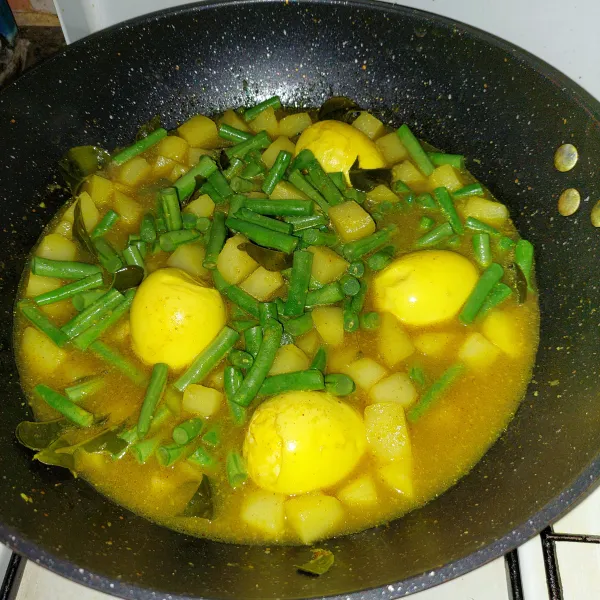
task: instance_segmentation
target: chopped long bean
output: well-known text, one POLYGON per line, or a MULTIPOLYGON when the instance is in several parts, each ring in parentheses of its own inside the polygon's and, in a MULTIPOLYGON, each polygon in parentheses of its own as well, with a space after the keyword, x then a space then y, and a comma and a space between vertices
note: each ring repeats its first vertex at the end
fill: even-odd
POLYGON ((224 327, 214 340, 196 357, 188 369, 173 383, 173 387, 182 393, 189 384, 201 382, 208 374, 229 352, 233 347, 239 338, 239 333, 228 327, 224 327))
POLYGON ((353 310, 352 306, 352 302, 350 298, 345 298, 343 305, 343 325, 344 331, 349 332, 353 332, 358 330, 360 323, 359 318, 359 314, 353 310))
POLYGON ((99 266, 86 263, 71 261, 66 261, 47 259, 35 256, 32 260, 31 265, 31 270, 35 275, 65 279, 82 279, 102 272, 99 266))
POLYGON ((464 233, 464 227, 457 212, 450 194, 445 187, 439 187, 434 190, 434 195, 442 211, 448 220, 454 232, 459 235, 464 233))
POLYGON ((493 236, 497 236, 501 235, 499 230, 490 225, 479 220, 473 217, 468 217, 465 221, 465 227, 469 230, 484 233, 486 233, 493 236))
POLYGON ((253 120, 257 117, 265 110, 271 107, 275 110, 281 108, 281 101, 279 96, 273 96, 244 111, 243 115, 244 121, 248 123, 253 120))
POLYGON ((476 262, 481 266, 485 268, 491 264, 492 260, 490 241, 490 237, 488 233, 477 233, 473 235, 472 240, 474 255, 476 262))
POLYGON ((156 456, 158 461, 161 466, 167 467, 172 465, 180 458, 181 458, 188 449, 186 446, 183 446, 173 442, 173 444, 160 445, 156 452, 156 456))
POLYGON ((154 217, 150 214, 145 214, 142 219, 140 230, 140 236, 143 241, 147 243, 152 243, 156 240, 157 236, 154 217))
POLYGON ((129 245, 124 249, 122 253, 124 261, 128 265, 133 265, 141 267, 143 269, 145 268, 144 261, 140 251, 137 246, 129 245))
POLYGON ((221 195, 215 187, 210 181, 206 181, 201 185, 200 189, 201 193, 209 195, 213 202, 217 205, 223 204, 225 202, 225 198, 221 195))
POLYGON ((94 415, 88 411, 73 403, 66 397, 49 387, 43 384, 37 384, 34 389, 41 399, 52 408, 57 411, 72 422, 81 427, 90 427, 94 422, 94 415))
POLYGON ((159 241, 161 249, 166 252, 171 252, 180 246, 197 240, 200 238, 200 234, 194 230, 189 230, 181 229, 183 230, 169 231, 160 235, 159 241))
POLYGON ((307 165, 308 177, 314 187, 324 198, 331 207, 344 202, 344 198, 342 194, 332 181, 323 170, 319 163, 315 160, 307 165))
POLYGON ((244 330, 244 338, 246 351, 256 358, 262 342, 262 328, 257 325, 244 330))
POLYGON ((208 177, 208 181, 222 198, 227 199, 231 197, 234 193, 225 177, 221 172, 217 170, 208 177))
POLYGON ((306 306, 311 307, 319 305, 324 305, 333 304, 344 299, 344 294, 338 282, 333 282, 328 284, 317 290, 309 291, 306 297, 306 306))
POLYGON ((360 289, 360 283, 358 279, 349 274, 345 274, 340 278, 339 282, 341 286, 342 290, 346 296, 354 296, 359 293, 360 289))
POLYGON ((377 252, 370 256, 367 260, 367 264, 371 270, 378 271, 383 269, 391 263, 393 257, 394 247, 391 247, 391 250, 385 248, 377 252))
POLYGON ((239 368, 245 369, 249 369, 252 365, 254 361, 253 357, 250 353, 239 350, 234 350, 229 354, 229 359, 232 365, 239 368))
POLYGON ((294 337, 302 336, 313 328, 312 314, 307 312, 298 317, 286 320, 284 323, 284 327, 285 331, 294 337))
POLYGON ((259 317, 259 304, 257 300, 236 285, 230 285, 216 269, 213 272, 213 279, 216 289, 232 302, 240 307, 246 312, 258 319, 259 317))
POLYGON ((427 152, 428 157, 434 166, 450 165, 451 166, 458 170, 463 170, 465 167, 464 155, 442 153, 440 152, 427 152))
POLYGON ((292 271, 289 287, 288 297, 285 303, 284 311, 286 316, 298 316, 303 313, 306 303, 313 259, 314 255, 310 252, 301 250, 294 252, 292 271))
POLYGON ((131 362, 120 354, 120 353, 99 340, 95 340, 89 347, 92 351, 108 363, 113 366, 127 377, 133 382, 138 385, 144 385, 147 380, 147 376, 131 362))
POLYGON ((179 445, 183 445, 187 444, 196 438, 202 430, 204 426, 204 421, 200 418, 192 418, 177 425, 173 430, 172 437, 174 442, 179 445))
POLYGON ((100 272, 85 278, 74 281, 61 287, 39 295, 33 298, 33 301, 39 306, 45 305, 71 298, 82 292, 99 287, 103 285, 103 278, 100 272))
POLYGON ((272 376, 265 379, 259 391, 260 395, 270 396, 290 391, 316 391, 325 389, 324 377, 321 371, 314 369, 309 370, 285 373, 272 376))
POLYGON ((237 217, 254 224, 259 225, 271 230, 286 234, 291 234, 293 229, 292 225, 254 212, 246 208, 242 208, 235 213, 237 217))
POLYGON ((357 314, 360 314, 363 309, 368 289, 368 287, 365 281, 361 280, 360 283, 360 289, 358 293, 352 297, 351 302, 352 311, 357 314))
POLYGON ((100 237, 93 240, 92 241, 94 247, 99 261, 106 270, 110 273, 114 273, 122 267, 123 263, 118 253, 112 245, 104 237, 100 237))
POLYGON ((460 363, 451 366, 436 380, 422 396, 419 402, 409 409, 407 413, 408 420, 413 423, 419 419, 434 403, 456 380, 464 371, 464 366, 460 363))
MULTIPOLYGON (((326 215, 330 207, 328 203, 318 190, 308 181, 306 179, 299 170, 295 170, 288 176, 288 181, 309 198, 317 204, 326 215)), ((297 161, 300 156, 301 152, 296 159, 297 161)), ((314 160, 314 156, 313 158, 310 160, 314 160)))
POLYGON ((352 378, 347 375, 334 373, 326 375, 324 381, 326 391, 337 396, 345 396, 351 394, 356 390, 356 386, 352 378))
POLYGON ((156 408, 164 393, 166 387, 168 374, 168 366, 163 363, 156 363, 153 367, 152 371, 140 412, 137 424, 137 433, 140 440, 144 438, 149 431, 156 408))
POLYGON ((203 266, 208 269, 216 269, 218 256, 224 245, 226 237, 226 228, 225 224, 226 220, 226 214, 220 211, 216 211, 213 216, 213 220, 207 245, 205 257, 203 262, 203 266))
POLYGON ((103 316, 113 310, 123 301, 124 297, 120 292, 115 289, 111 289, 102 296, 91 305, 78 314, 60 328, 70 339, 71 339, 84 331, 103 316))
POLYGON ((314 207, 312 200, 278 200, 256 199, 246 199, 244 204, 246 208, 256 213, 269 216, 292 217, 307 217, 313 215, 314 207))
POLYGON ((74 296, 71 301, 75 309, 79 312, 83 310, 95 302, 99 298, 108 291, 105 289, 95 289, 88 291, 82 292, 74 296))
POLYGON ((529 291, 533 291, 532 271, 534 255, 533 245, 527 240, 522 239, 517 242, 515 249, 515 262, 524 276, 527 283, 527 288, 529 291))
POLYGON ((228 180, 231 186, 233 178, 239 178, 238 176, 242 174, 246 166, 243 160, 236 157, 233 157, 230 162, 229 166, 223 172, 224 177, 228 180))
POLYGON ((477 319, 481 318, 490 311, 512 295, 512 289, 504 283, 498 282, 500 283, 496 283, 484 301, 477 315, 477 319))
POLYGON ((65 394, 71 402, 78 402, 96 393, 105 386, 105 381, 103 377, 98 376, 94 377, 91 377, 84 380, 77 384, 65 388, 65 394))
POLYGON ((273 165, 266 175, 264 182, 262 186, 262 191, 269 195, 272 193, 277 183, 282 180, 286 170, 291 162, 292 157, 291 153, 284 150, 280 150, 273 165))
POLYGON ((315 369, 319 371, 324 372, 327 362, 327 351, 322 345, 316 352, 310 365, 310 369, 315 369))
POLYGON ((198 177, 206 179, 217 170, 217 165, 209 156, 203 155, 198 164, 191 169, 174 183, 179 199, 182 204, 192 195, 196 188, 196 178, 198 177))
POLYGON ((146 439, 133 444, 130 448, 130 450, 136 460, 140 464, 145 464, 148 460, 156 451, 161 441, 159 436, 146 439))
POLYGON ((218 131, 219 136, 224 139, 228 141, 235 142, 242 142, 247 140, 251 138, 252 134, 238 129, 223 123, 219 126, 218 131))
POLYGON ((420 207, 426 209, 437 209, 438 207, 436 202, 432 196, 428 193, 423 193, 415 196, 415 204, 420 207))
POLYGON ((234 489, 238 487, 244 483, 248 476, 244 459, 238 452, 228 452, 226 459, 226 471, 229 484, 234 489))
POLYGON ((380 318, 379 313, 375 312, 370 312, 366 313, 361 313, 360 318, 360 324, 361 328, 369 330, 375 329, 379 327, 380 323, 380 318))
POLYGON ((89 236, 93 239, 103 236, 105 234, 116 224, 120 217, 118 213, 111 209, 110 208, 107 212, 97 224, 89 236))
POLYGON ((275 321, 271 321, 264 327, 263 334, 263 339, 258 353, 252 366, 242 384, 233 397, 232 401, 244 407, 248 406, 254 399, 261 387, 272 365, 283 334, 283 329, 281 324, 275 321))
POLYGON ((249 239, 259 245, 281 251, 289 254, 295 249, 299 241, 296 237, 267 229, 258 225, 253 224, 234 217, 228 217, 225 223, 232 231, 243 234, 249 239))
POLYGON ((333 233, 321 231, 317 229, 306 229, 300 234, 304 243, 313 246, 325 246, 332 247, 337 245, 340 241, 337 235, 333 233))
POLYGON ((322 215, 318 215, 303 216, 298 216, 284 217, 284 221, 292 225, 294 234, 295 233, 308 229, 328 225, 328 220, 322 215))
POLYGON ((434 167, 428 155, 423 149, 420 142, 414 135, 408 126, 409 125, 404 124, 397 130, 397 134, 408 153, 419 169, 426 177, 430 175, 434 172, 434 167))
POLYGON ((241 385, 243 380, 243 376, 241 370, 232 366, 226 366, 224 372, 224 387, 225 393, 228 403, 230 414, 235 425, 240 426, 246 422, 247 416, 247 409, 237 404, 231 400, 241 385))
POLYGON ((307 149, 303 149, 303 150, 299 152, 291 166, 291 171, 302 171, 306 169, 310 163, 314 161, 315 157, 311 150, 307 149))
POLYGON ((361 260, 355 261, 350 264, 347 270, 348 273, 354 277, 359 278, 363 276, 365 272, 365 265, 361 260))
POLYGON ((386 244, 397 232, 397 226, 392 224, 369 236, 349 243, 344 246, 342 252, 345 258, 349 261, 354 261, 386 244))
POLYGON ((480 183, 472 183, 468 184, 452 193, 453 198, 462 198, 472 196, 483 196, 484 192, 483 188, 480 183))
POLYGON ((436 227, 425 234, 418 239, 414 245, 418 248, 424 248, 436 245, 436 244, 453 235, 453 230, 450 223, 445 223, 436 227))
POLYGON ((259 319, 260 322, 264 327, 270 319, 278 320, 278 308, 276 302, 264 302, 259 304, 259 319))
POLYGON ((427 216, 422 216, 419 222, 419 228, 424 231, 430 231, 435 225, 435 220, 427 216))
POLYGON ((161 205, 161 211, 168 231, 176 231, 182 229, 183 225, 177 189, 174 186, 161 189, 159 193, 159 198, 161 205))
POLYGON ((269 137, 266 131, 262 131, 245 141, 239 143, 232 147, 225 150, 226 154, 230 159, 234 157, 240 158, 244 158, 247 154, 253 150, 258 149, 258 150, 263 149, 269 146, 271 142, 269 137))
POLYGON ((486 298, 493 288, 500 280, 504 273, 503 267, 496 263, 492 263, 482 274, 466 302, 459 316, 462 323, 467 324, 471 324, 474 320, 482 306, 486 298))
POLYGON ((200 445, 186 460, 191 463, 199 466, 203 468, 210 468, 214 467, 217 463, 215 459, 200 445))
POLYGON ((112 161, 115 165, 119 166, 149 149, 151 147, 167 136, 168 133, 166 129, 162 128, 158 128, 144 138, 138 141, 132 145, 124 149, 112 157, 112 161))

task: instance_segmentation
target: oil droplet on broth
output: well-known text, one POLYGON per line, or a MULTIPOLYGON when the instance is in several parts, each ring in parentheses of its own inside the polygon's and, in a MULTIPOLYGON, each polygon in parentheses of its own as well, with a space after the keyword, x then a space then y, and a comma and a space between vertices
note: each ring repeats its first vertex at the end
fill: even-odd
POLYGON ((569 216, 574 214, 579 209, 581 198, 579 191, 573 188, 565 189, 560 196, 558 202, 558 211, 563 216, 569 216))
POLYGON ((556 151, 554 157, 554 165, 557 170, 561 172, 567 172, 574 168, 578 160, 578 152, 575 146, 571 144, 562 144, 556 151))

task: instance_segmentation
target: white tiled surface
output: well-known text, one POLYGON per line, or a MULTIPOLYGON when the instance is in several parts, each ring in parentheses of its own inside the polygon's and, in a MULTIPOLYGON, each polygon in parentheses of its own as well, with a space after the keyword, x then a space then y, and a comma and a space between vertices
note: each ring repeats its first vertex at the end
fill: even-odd
MULTIPOLYGON (((403 4, 441 14, 487 30, 524 48, 541 57, 567 74, 600 99, 600 36, 596 33, 600 18, 600 0, 573 0, 570 4, 560 0, 418 0, 403 0, 403 4)), ((97 0, 54 0, 68 40, 72 41, 122 20, 162 8, 187 3, 179 0, 97 0)), ((565 600, 598 600, 600 596, 600 545, 563 543, 557 545, 560 572, 564 587, 565 600)), ((414 596, 415 600, 508 600, 504 559, 499 559, 469 574, 414 596)), ((17 600, 106 600, 110 597, 58 577, 32 563, 27 563, 17 600)), ((548 600, 540 539, 536 538, 519 548, 525 600, 548 600)), ((556 532, 600 534, 600 490, 555 525, 556 532)), ((0 572, 4 572, 9 556, 7 549, 0 546, 0 572)))

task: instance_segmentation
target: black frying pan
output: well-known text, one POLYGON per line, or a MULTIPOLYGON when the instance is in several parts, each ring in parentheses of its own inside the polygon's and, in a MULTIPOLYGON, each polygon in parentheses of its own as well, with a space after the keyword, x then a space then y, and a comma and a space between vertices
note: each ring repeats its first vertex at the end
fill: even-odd
POLYGON ((233 598, 339 596, 370 599, 394 597, 426 588, 479 566, 527 540, 590 490, 600 474, 600 434, 598 300, 600 234, 589 223, 592 201, 599 199, 600 105, 574 83, 534 57, 485 33, 426 13, 374 2, 327 3, 217 2, 157 14, 114 27, 76 43, 0 94, 0 233, 1 287, 0 376, 5 393, 0 410, 0 538, 13 548, 58 573, 98 589, 129 598, 190 597, 233 598), (331 94, 350 96, 392 124, 409 123, 417 133, 440 148, 470 156, 469 166, 509 208, 521 234, 536 245, 542 316, 542 336, 533 383, 510 428, 469 475, 438 500, 390 525, 321 544, 336 552, 336 568, 317 580, 297 575, 294 566, 307 556, 305 549, 248 547, 197 540, 154 525, 105 500, 85 483, 31 461, 31 454, 16 443, 13 434, 16 424, 27 415, 12 354, 12 304, 27 253, 63 199, 46 188, 57 177, 56 160, 72 145, 95 143, 111 149, 132 139, 139 124, 159 113, 168 128, 197 112, 213 113, 230 106, 248 104, 278 93, 286 104, 316 106, 331 94), (552 168, 553 150, 566 140, 577 144, 581 157, 574 171, 562 175, 552 168), (563 188, 577 186, 586 200, 576 216, 566 219, 557 215, 556 200, 563 188), (32 497, 32 504, 22 501, 20 491, 32 497))

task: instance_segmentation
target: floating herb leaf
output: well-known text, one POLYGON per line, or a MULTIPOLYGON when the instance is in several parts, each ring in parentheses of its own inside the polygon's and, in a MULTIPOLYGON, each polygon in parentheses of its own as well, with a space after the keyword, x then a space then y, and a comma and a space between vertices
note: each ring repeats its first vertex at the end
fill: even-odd
POLYGON ((528 292, 528 283, 526 278, 522 270, 515 265, 513 266, 515 273, 515 284, 516 296, 518 304, 522 304, 526 301, 528 292))
POLYGON ((157 129, 161 127, 161 119, 159 115, 155 115, 147 122, 141 125, 138 130, 135 139, 136 142, 141 140, 145 138, 152 133, 157 129))
POLYGON ((220 168, 224 171, 225 170, 229 167, 231 162, 229 157, 224 150, 221 150, 221 151, 219 155, 219 164, 220 168))
POLYGON ((105 150, 96 146, 78 146, 70 149, 58 162, 58 166, 62 176, 70 190, 75 195, 86 178, 104 167, 110 161, 110 154, 105 150))
POLYGON ((209 478, 205 475, 203 475, 199 485, 180 516, 202 518, 211 520, 214 515, 214 511, 211 486, 209 478))
POLYGON ((117 270, 114 274, 112 286, 114 288, 121 292, 139 286, 144 277, 144 270, 142 267, 135 265, 127 265, 117 270))
POLYGON ((18 424, 15 433, 18 441, 24 446, 32 450, 39 451, 46 449, 61 436, 64 430, 74 425, 64 418, 59 418, 49 421, 39 422, 23 421, 18 424))
POLYGON ((83 217, 79 200, 77 200, 75 206, 74 212, 73 235, 90 255, 96 256, 96 250, 89 234, 87 231, 83 217))
POLYGON ((120 437, 118 437, 123 427, 119 427, 114 429, 110 429, 102 433, 79 445, 80 448, 89 453, 99 453, 118 454, 128 447, 128 442, 120 437))
POLYGON ((325 574, 333 565, 335 561, 333 553, 331 551, 324 549, 313 549, 313 556, 311 560, 297 567, 298 571, 302 573, 317 576, 325 574))
POLYGON ((318 121, 327 120, 336 120, 350 123, 357 118, 360 112, 360 107, 355 101, 343 96, 334 96, 325 101, 321 106, 319 110, 318 117, 318 121))
POLYGON ((354 188, 364 192, 370 191, 379 185, 391 186, 392 180, 392 174, 391 169, 362 169, 358 167, 358 158, 349 171, 350 182, 354 188))
POLYGON ((293 259, 293 255, 255 245, 249 242, 238 245, 238 248, 248 253, 247 254, 268 271, 280 271, 292 266, 293 259))
POLYGON ((75 461, 72 452, 65 450, 69 450, 73 447, 63 438, 59 438, 48 447, 35 454, 33 458, 38 461, 50 466, 59 466, 74 471, 75 461))

